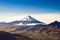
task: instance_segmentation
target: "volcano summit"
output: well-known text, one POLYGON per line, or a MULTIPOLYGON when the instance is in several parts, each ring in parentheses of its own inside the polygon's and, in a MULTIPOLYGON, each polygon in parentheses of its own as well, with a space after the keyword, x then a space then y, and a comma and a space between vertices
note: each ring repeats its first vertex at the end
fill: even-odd
POLYGON ((23 25, 21 24, 26 25, 43 25, 44 23, 37 20, 29 15, 29 16, 23 18, 18 25, 23 25))

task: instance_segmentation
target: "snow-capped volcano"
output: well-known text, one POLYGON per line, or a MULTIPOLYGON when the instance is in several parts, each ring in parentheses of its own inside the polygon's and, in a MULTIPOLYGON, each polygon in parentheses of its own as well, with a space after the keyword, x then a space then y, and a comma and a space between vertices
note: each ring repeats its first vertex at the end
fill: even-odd
POLYGON ((28 17, 25 17, 21 20, 17 21, 13 21, 8 23, 0 23, 0 24, 4 25, 3 24, 15 25, 44 25, 44 23, 39 21, 34 18, 30 16, 26 16, 28 17))
POLYGON ((24 17, 18 25, 24 25, 22 24, 29 25, 33 25, 42 24, 44 23, 37 20, 30 16, 26 16, 28 17, 24 17))
POLYGON ((41 23, 41 22, 37 20, 30 16, 26 16, 28 17, 24 17, 21 21, 24 23, 41 23))

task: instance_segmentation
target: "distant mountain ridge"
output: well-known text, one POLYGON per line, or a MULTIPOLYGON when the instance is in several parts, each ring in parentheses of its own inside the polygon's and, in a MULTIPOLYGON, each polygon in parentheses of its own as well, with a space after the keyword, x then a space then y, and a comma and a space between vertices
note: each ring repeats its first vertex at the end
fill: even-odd
POLYGON ((60 27, 60 22, 56 21, 53 22, 48 25, 51 26, 56 26, 60 27))
MULTIPOLYGON (((31 25, 29 24, 36 25, 40 24, 39 25, 41 24, 42 25, 46 25, 44 22, 39 21, 32 17, 33 16, 28 15, 28 16, 23 18, 22 20, 9 22, 9 23, 4 22, 0 22, 0 25, 6 25, 4 24, 8 25, 6 24, 10 25, 14 25, 16 24, 19 25, 23 24, 27 25, 25 24, 31 25)), ((51 26, 60 26, 60 22, 56 21, 53 22, 47 25, 51 26)))

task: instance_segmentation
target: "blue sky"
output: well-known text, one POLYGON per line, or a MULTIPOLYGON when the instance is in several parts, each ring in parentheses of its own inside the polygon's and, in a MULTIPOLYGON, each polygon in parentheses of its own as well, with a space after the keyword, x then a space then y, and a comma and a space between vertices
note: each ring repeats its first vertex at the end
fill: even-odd
POLYGON ((2 21, 11 22, 9 21, 19 20, 28 15, 30 15, 39 20, 39 21, 43 21, 44 22, 49 23, 56 20, 60 21, 60 0, 0 0, 0 23, 2 21))
POLYGON ((0 0, 0 12, 2 12, 2 14, 4 10, 4 13, 20 13, 20 14, 23 13, 53 13, 60 12, 60 0, 0 0))

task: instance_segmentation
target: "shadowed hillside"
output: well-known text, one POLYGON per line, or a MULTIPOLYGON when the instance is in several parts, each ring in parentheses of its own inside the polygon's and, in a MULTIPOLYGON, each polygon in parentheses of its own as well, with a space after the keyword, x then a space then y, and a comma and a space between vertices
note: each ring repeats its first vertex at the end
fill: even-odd
POLYGON ((15 34, 11 34, 6 32, 0 31, 0 40, 33 40, 31 38, 21 35, 15 34))

